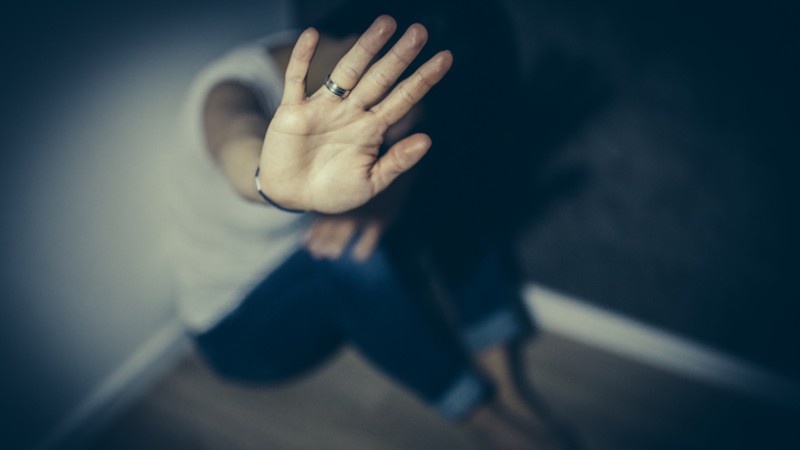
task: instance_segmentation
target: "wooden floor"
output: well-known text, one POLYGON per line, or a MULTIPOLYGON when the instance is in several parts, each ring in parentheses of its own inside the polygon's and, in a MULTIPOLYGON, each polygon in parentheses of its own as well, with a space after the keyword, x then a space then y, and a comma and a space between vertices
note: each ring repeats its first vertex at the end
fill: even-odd
MULTIPOLYGON (((89 444, 86 450, 241 449, 387 450, 392 449, 480 449, 458 426, 445 422, 412 397, 391 384, 351 351, 346 351, 322 370, 290 385, 267 388, 251 388, 227 384, 214 377, 194 354, 188 356, 89 444)), ((669 375, 554 334, 542 334, 523 351, 530 379, 556 412, 575 430, 584 449, 595 450, 662 449, 800 449, 795 413, 669 375)))

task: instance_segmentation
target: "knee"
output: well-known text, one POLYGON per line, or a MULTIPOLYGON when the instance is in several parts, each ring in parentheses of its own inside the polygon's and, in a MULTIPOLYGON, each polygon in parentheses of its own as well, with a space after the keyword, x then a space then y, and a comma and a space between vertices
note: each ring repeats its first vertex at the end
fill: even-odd
POLYGON ((227 381, 243 384, 257 384, 270 383, 277 380, 275 374, 265 371, 256 360, 242 356, 237 356, 236 350, 223 353, 215 352, 201 345, 198 346, 200 355, 206 364, 216 376, 227 381))
POLYGON ((331 340, 324 348, 317 348, 312 351, 298 347, 292 355, 285 352, 271 352, 267 349, 257 354, 230 348, 223 352, 216 352, 200 347, 202 357, 215 375, 225 380, 239 384, 254 385, 266 385, 279 384, 289 380, 297 378, 312 371, 331 357, 340 346, 340 341, 331 340))

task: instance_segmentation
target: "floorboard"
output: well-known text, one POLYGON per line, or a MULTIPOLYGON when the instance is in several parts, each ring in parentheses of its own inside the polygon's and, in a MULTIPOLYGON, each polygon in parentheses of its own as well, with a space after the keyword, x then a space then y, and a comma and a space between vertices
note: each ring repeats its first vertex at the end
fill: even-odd
MULTIPOLYGON (((86 450, 224 449, 229 450, 271 449, 391 450, 408 449, 446 449, 481 450, 459 427, 441 419, 416 399, 388 381, 352 351, 346 350, 321 370, 294 383, 266 388, 233 385, 217 379, 194 353, 189 355, 88 445, 86 450)), ((666 373, 551 333, 544 333, 522 350, 528 377, 558 416, 568 423, 586 450, 760 448, 781 449, 800 448, 800 440, 791 432, 798 415, 793 412, 666 373)))

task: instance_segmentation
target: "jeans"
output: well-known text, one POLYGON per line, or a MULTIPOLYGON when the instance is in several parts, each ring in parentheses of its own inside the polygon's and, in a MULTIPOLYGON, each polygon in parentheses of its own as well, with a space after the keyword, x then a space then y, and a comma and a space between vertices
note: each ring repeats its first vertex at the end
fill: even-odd
POLYGON ((496 256, 489 253, 465 284, 450 288, 460 331, 455 333, 442 316, 435 313, 424 295, 418 295, 396 267, 384 248, 378 248, 367 261, 359 262, 345 256, 335 260, 316 260, 304 249, 298 250, 251 291, 239 306, 210 330, 195 337, 199 348, 212 367, 222 376, 243 382, 274 383, 303 374, 317 367, 335 353, 345 343, 351 344, 370 361, 389 376, 415 393, 446 417, 457 420, 491 396, 491 385, 472 367, 470 354, 485 347, 520 337, 531 328, 527 318, 513 307, 516 298, 502 276, 496 256))

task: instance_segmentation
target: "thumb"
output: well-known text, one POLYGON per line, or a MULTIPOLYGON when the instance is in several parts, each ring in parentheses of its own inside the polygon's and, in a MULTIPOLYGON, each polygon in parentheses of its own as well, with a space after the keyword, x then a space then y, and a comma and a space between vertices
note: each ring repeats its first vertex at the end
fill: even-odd
POLYGON ((407 137, 396 143, 376 162, 372 168, 370 175, 370 180, 373 184, 375 195, 388 187, 397 177, 411 168, 425 155, 431 146, 432 142, 429 136, 423 133, 418 133, 411 136, 407 137))

